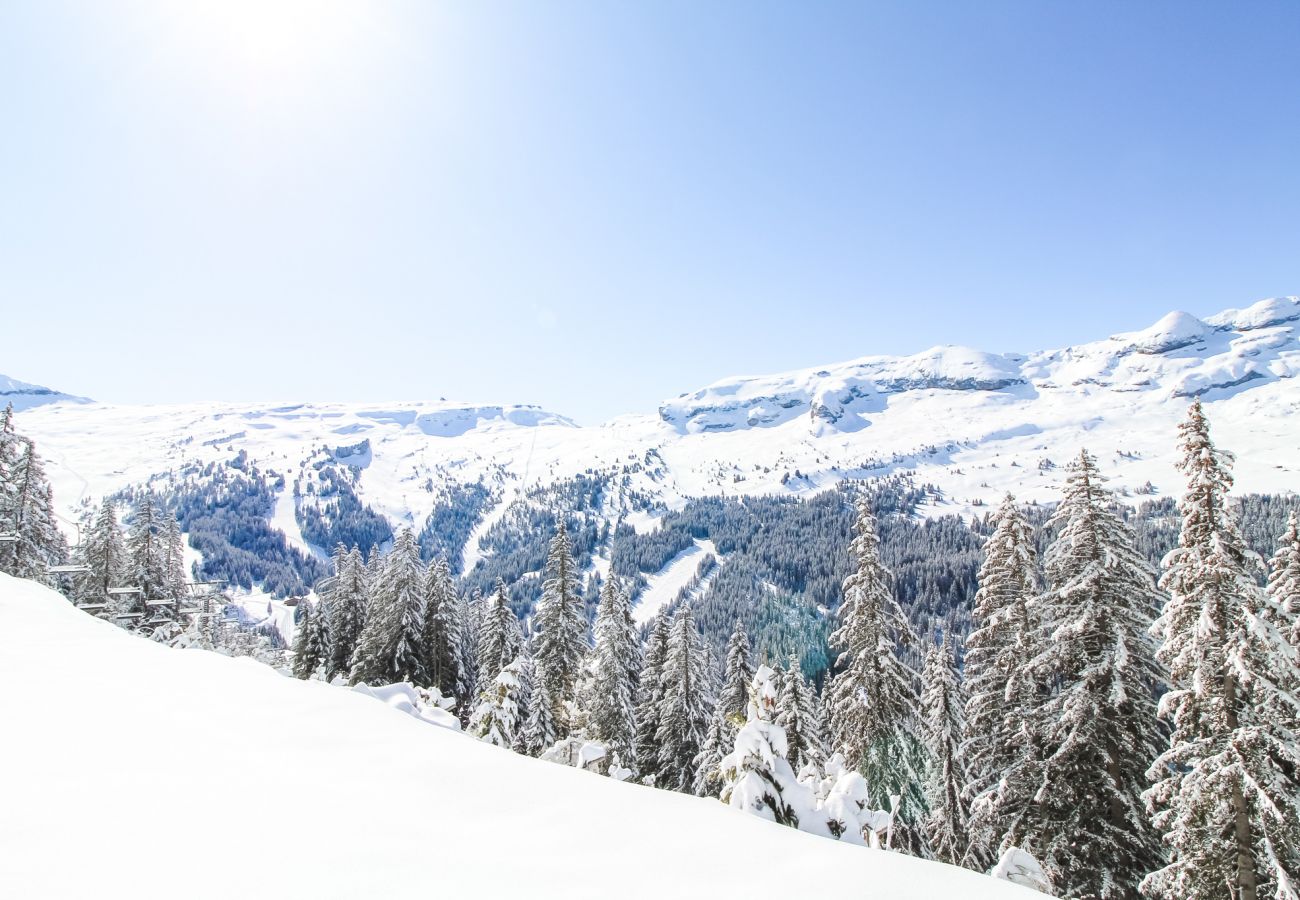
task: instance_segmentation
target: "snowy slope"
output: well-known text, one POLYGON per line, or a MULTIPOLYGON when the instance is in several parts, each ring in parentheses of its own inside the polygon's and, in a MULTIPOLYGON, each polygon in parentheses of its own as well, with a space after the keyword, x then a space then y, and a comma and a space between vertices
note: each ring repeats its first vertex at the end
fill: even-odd
MULTIPOLYGON (((1009 489, 1025 500, 1052 501, 1064 477, 1063 464, 1084 445, 1093 452, 1119 492, 1174 495, 1181 481, 1173 468, 1175 428, 1192 396, 1206 401, 1218 442, 1238 454, 1237 479, 1241 491, 1286 491, 1300 485, 1295 448, 1300 442, 1300 297, 1270 299, 1203 319, 1175 311, 1147 328, 1061 349, 1023 354, 995 354, 959 347, 939 347, 908 357, 874 357, 777 375, 726 379, 662 404, 655 413, 624 416, 598 426, 578 427, 561 416, 531 407, 469 406, 445 403, 345 404, 203 404, 163 407, 51 404, 24 413, 19 424, 49 454, 57 501, 68 511, 80 498, 97 496, 182 464, 227 459, 244 450, 255 464, 294 479, 322 447, 357 469, 357 494, 394 523, 420 526, 453 485, 483 484, 493 497, 463 554, 469 564, 479 558, 478 537, 526 490, 588 472, 613 476, 605 516, 644 515, 627 497, 649 497, 659 509, 679 506, 686 498, 718 494, 811 493, 844 479, 907 472, 944 490, 945 500, 928 508, 929 514, 980 512, 1009 489), (345 456, 365 440, 365 453, 345 456)), ((294 544, 302 540, 283 514, 280 519, 294 544)))
POLYGON ((22 411, 45 404, 59 402, 88 403, 88 399, 74 396, 38 385, 26 383, 0 373, 0 409, 7 404, 12 404, 15 411, 22 411))
POLYGON ((0 880, 5 896, 28 898, 370 898, 429 897, 634 898, 826 895, 841 898, 1005 898, 1042 896, 978 874, 895 854, 843 845, 764 822, 709 800, 661 792, 510 754, 394 711, 371 698, 320 682, 297 682, 249 660, 164 648, 85 615, 47 589, 0 574, 0 714, 5 724, 0 793, 0 880))

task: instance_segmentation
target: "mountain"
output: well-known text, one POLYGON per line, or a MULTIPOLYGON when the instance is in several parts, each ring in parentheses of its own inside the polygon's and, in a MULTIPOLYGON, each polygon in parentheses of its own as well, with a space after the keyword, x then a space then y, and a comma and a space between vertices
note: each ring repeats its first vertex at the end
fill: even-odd
POLYGON ((344 687, 289 679, 260 664, 201 651, 169 649, 86 615, 46 588, 0 574, 0 679, 11 686, 4 708, 7 740, 0 822, 0 880, 12 897, 35 898, 103 896, 221 898, 476 896, 533 898, 754 896, 822 894, 839 897, 1027 899, 1039 894, 967 870, 819 838, 734 811, 719 802, 628 784, 501 750, 424 722, 344 687))
POLYGON ((12 404, 15 411, 24 411, 41 405, 59 402, 90 403, 86 398, 77 397, 45 387, 28 383, 0 374, 0 408, 7 404, 12 404))
POLYGON ((295 526, 293 485, 306 497, 325 465, 346 469, 355 497, 394 524, 421 527, 440 506, 472 487, 478 494, 473 531, 461 549, 470 566, 480 555, 476 541, 518 497, 582 475, 603 478, 612 486, 602 503, 608 521, 624 516, 640 530, 694 496, 816 493, 844 479, 907 473, 944 494, 925 513, 974 513, 1010 490, 1025 500, 1051 501, 1063 477, 1060 466, 1083 445, 1099 456, 1114 489, 1151 496, 1176 495, 1180 481, 1173 468, 1174 430, 1192 396, 1207 403, 1220 445, 1238 452, 1238 487, 1250 491, 1285 491, 1297 486, 1295 415, 1300 409, 1300 297, 1273 298, 1203 319, 1176 311, 1145 329, 1061 349, 1022 354, 997 354, 948 345, 905 357, 878 356, 777 375, 726 379, 663 403, 655 413, 624 416, 598 426, 580 427, 560 415, 532 407, 430 403, 346 404, 204 404, 137 407, 90 403, 53 403, 28 410, 20 424, 49 453, 57 500, 69 515, 84 501, 164 473, 240 455, 285 480, 275 518, 294 545, 307 546, 295 526))

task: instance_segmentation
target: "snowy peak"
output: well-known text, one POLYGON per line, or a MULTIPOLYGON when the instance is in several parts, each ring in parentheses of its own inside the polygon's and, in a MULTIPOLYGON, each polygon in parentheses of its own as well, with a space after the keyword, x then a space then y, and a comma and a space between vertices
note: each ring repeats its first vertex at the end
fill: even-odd
POLYGON ((1243 332, 1272 327, 1300 321, 1300 297, 1290 296, 1262 300, 1244 309, 1230 309, 1209 318, 1205 321, 1219 330, 1243 332))
POLYGON ((45 404, 63 401, 82 403, 91 402, 85 398, 74 396, 49 388, 25 382, 0 374, 0 409, 6 404, 11 403, 16 411, 21 411, 45 404))
POLYGON ((1111 340, 1123 345, 1121 352, 1136 352, 1151 355, 1166 353, 1202 342, 1213 330, 1208 324, 1185 312, 1175 311, 1166 315, 1153 325, 1141 331, 1112 336, 1111 340))
POLYGON ((884 410, 886 395, 929 390, 968 391, 999 391, 1025 383, 1019 367, 1023 357, 993 354, 959 346, 941 346, 907 357, 875 356, 820 369, 810 369, 779 375, 725 379, 661 405, 660 418, 683 434, 779 425, 806 415, 813 431, 856 431, 870 424, 867 414, 884 410))

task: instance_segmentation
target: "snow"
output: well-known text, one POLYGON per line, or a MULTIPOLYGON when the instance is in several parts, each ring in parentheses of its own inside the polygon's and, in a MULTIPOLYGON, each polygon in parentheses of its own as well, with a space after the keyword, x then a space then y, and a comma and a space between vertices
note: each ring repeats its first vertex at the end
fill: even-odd
POLYGON ((707 555, 718 556, 716 547, 711 540, 695 539, 693 546, 683 551, 670 560, 659 573, 647 577, 647 586, 643 589, 632 611, 633 620, 639 626, 651 623, 659 611, 674 600, 677 595, 695 575, 700 564, 707 555))
POLYGON ((813 494, 846 479, 906 472, 945 491, 945 501, 925 507, 926 515, 980 515, 1010 490, 1025 502, 1054 500, 1063 479, 1061 464, 1085 446, 1097 455, 1112 488, 1131 492, 1151 481, 1157 497, 1175 495, 1183 481, 1174 468, 1175 429, 1193 395, 1205 401, 1218 444, 1238 453, 1237 487, 1240 492, 1281 492, 1296 486, 1296 414, 1300 411, 1300 298, 1274 298, 1202 319, 1175 311, 1148 328, 1061 349, 1018 355, 942 346, 907 357, 877 356, 795 372, 724 380, 665 403, 657 410, 586 428, 536 408, 438 403, 199 404, 155 407, 52 403, 22 412, 18 424, 46 454, 60 512, 75 521, 79 496, 94 499, 178 466, 225 461, 242 449, 254 464, 293 480, 305 471, 315 449, 369 439, 371 452, 357 482, 358 497, 396 524, 422 525, 449 485, 482 483, 496 500, 476 525, 463 554, 468 569, 481 557, 477 541, 524 491, 588 472, 606 474, 654 504, 633 512, 625 505, 609 502, 604 514, 613 521, 622 513, 638 532, 655 527, 664 509, 678 509, 688 498, 712 495, 813 494))
POLYGON ((304 539, 296 515, 296 501, 291 488, 287 486, 277 494, 269 525, 282 533, 290 546, 298 550, 306 556, 321 559, 329 558, 327 554, 319 548, 314 548, 304 539))
POLYGON ((12 404, 15 411, 22 411, 46 404, 59 402, 82 403, 91 402, 85 398, 72 396, 53 389, 21 381, 0 373, 0 410, 7 404, 12 404))
POLYGON ((823 894, 838 897, 1009 899, 1033 894, 977 873, 801 834, 728 809, 720 803, 641 787, 515 755, 399 713, 361 694, 321 682, 289 679, 251 660, 166 648, 83 614, 48 589, 0 574, 0 671, 6 739, 3 750, 0 879, 7 896, 30 898, 327 898, 445 896, 561 898, 617 896, 625 898, 823 894), (646 865, 646 847, 661 864, 646 865))

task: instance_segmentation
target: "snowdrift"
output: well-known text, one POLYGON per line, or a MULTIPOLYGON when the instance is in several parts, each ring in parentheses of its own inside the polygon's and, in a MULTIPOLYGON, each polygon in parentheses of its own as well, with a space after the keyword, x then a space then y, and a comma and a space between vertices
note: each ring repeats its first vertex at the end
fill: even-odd
POLYGON ((958 868, 841 844, 763 822, 714 801, 669 794, 518 756, 405 715, 368 696, 321 683, 293 681, 253 661, 163 648, 81 613, 46 588, 0 575, 0 713, 5 735, 0 751, 0 884, 8 897, 266 897, 285 898, 528 897, 532 898, 802 896, 921 898, 1031 898, 1043 895, 958 868))

